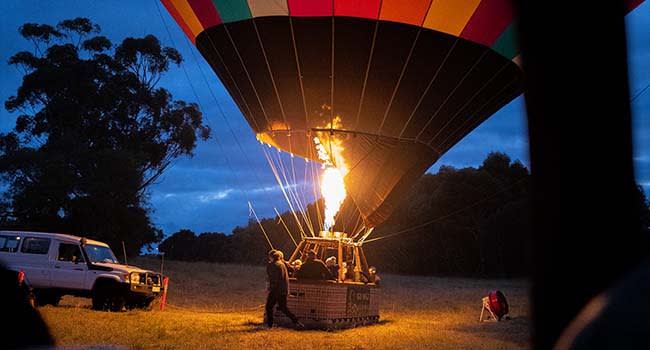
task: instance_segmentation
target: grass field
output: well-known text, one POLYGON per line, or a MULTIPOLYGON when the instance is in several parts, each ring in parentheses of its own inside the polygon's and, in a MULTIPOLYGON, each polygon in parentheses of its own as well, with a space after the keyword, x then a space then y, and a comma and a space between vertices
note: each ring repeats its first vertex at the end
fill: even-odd
MULTIPOLYGON (((47 306, 40 309, 59 346, 122 346, 137 349, 220 349, 225 348, 242 349, 528 349, 529 330, 527 283, 520 280, 490 280, 382 275, 382 293, 381 322, 376 325, 336 331, 300 331, 283 328, 266 329, 262 326, 263 304, 265 300, 265 272, 263 267, 199 263, 165 262, 165 274, 170 276, 168 307, 165 311, 134 311, 115 313, 92 311, 88 299, 65 297, 58 307, 47 306), (503 291, 510 304, 510 321, 478 323, 481 306, 481 298, 494 288, 503 291)), ((134 264, 159 269, 156 261, 141 259, 134 264)))

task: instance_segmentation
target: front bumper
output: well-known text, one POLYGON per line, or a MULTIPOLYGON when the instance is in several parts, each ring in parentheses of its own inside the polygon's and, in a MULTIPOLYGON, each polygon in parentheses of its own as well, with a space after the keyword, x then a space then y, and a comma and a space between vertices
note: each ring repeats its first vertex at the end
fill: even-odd
POLYGON ((156 296, 162 293, 162 287, 160 286, 143 285, 139 284, 130 284, 130 292, 133 293, 139 294, 145 296, 156 296))
POLYGON ((162 279, 162 275, 158 274, 148 273, 132 273, 129 283, 128 282, 130 292, 138 295, 150 297, 151 296, 155 297, 159 295, 163 292, 162 279), (139 275, 136 277, 133 275, 139 275))

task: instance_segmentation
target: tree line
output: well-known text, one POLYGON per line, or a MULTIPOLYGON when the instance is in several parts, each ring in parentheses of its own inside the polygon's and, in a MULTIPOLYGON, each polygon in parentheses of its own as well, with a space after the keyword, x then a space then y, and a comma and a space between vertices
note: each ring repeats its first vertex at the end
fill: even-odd
MULTIPOLYGON (((530 211, 530 172, 521 162, 511 160, 505 153, 489 153, 480 166, 458 169, 443 165, 437 173, 423 175, 388 220, 375 229, 364 247, 368 262, 382 271, 410 274, 420 274, 495 277, 507 277, 524 276, 528 271, 529 244, 531 240, 530 211)), ((235 228, 231 234, 207 232, 197 235, 189 230, 180 230, 160 242, 159 249, 168 259, 229 263, 263 264, 269 248, 259 223, 250 220, 247 226, 235 228)), ((295 244, 300 238, 298 225, 289 211, 278 217, 262 219, 261 224, 273 245, 288 255, 295 249, 295 244), (283 226, 288 226, 291 236, 283 226)), ((638 205, 642 228, 650 236, 650 203, 638 186, 638 205)), ((317 202, 308 206, 309 216, 316 217, 317 202)), ((343 208, 352 207, 349 203, 344 203, 343 208)), ((350 214, 341 213, 339 217, 350 214)))

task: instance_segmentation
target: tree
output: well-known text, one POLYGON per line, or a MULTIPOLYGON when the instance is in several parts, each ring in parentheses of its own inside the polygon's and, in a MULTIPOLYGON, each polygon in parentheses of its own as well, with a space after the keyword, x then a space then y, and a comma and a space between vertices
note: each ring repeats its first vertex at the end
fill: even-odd
POLYGON ((147 191, 177 156, 191 155, 198 139, 208 139, 210 130, 202 123, 202 115, 195 104, 173 99, 171 93, 156 84, 172 64, 179 65, 183 58, 174 48, 162 47, 156 36, 148 35, 142 38, 126 38, 116 47, 105 37, 99 35, 100 27, 84 17, 60 22, 56 27, 42 24, 27 23, 19 28, 20 35, 34 43, 34 52, 17 52, 8 62, 24 72, 23 80, 15 95, 4 102, 7 111, 19 113, 13 131, 0 135, 0 172, 9 186, 3 195, 2 212, 3 224, 22 228, 67 231, 106 241, 114 246, 125 240, 130 254, 136 254, 143 245, 159 241, 163 234, 150 222, 147 191))
POLYGON ((367 258, 383 270, 405 273, 489 276, 507 277, 525 274, 530 232, 528 190, 529 171, 518 161, 512 161, 505 153, 493 152, 488 155, 479 168, 468 168, 458 169, 443 165, 437 174, 426 174, 418 181, 388 220, 376 228, 371 237, 376 238, 384 236, 388 238, 367 244, 365 250, 367 258))
POLYGON ((159 251, 165 253, 166 256, 171 259, 176 260, 190 261, 201 260, 196 253, 196 237, 193 231, 187 229, 183 229, 168 237, 158 245, 159 251))

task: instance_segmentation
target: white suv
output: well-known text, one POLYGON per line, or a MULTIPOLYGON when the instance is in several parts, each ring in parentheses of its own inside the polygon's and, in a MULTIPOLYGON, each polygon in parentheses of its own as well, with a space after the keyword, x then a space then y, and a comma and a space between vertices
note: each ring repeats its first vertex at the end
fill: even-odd
POLYGON ((109 246, 105 243, 71 235, 52 233, 16 231, 0 231, 0 263, 10 270, 24 272, 25 283, 32 289, 36 305, 57 304, 63 295, 72 295, 92 298, 93 309, 104 310, 121 311, 124 307, 150 309, 152 302, 162 293, 162 274, 132 266, 119 264, 109 246))

